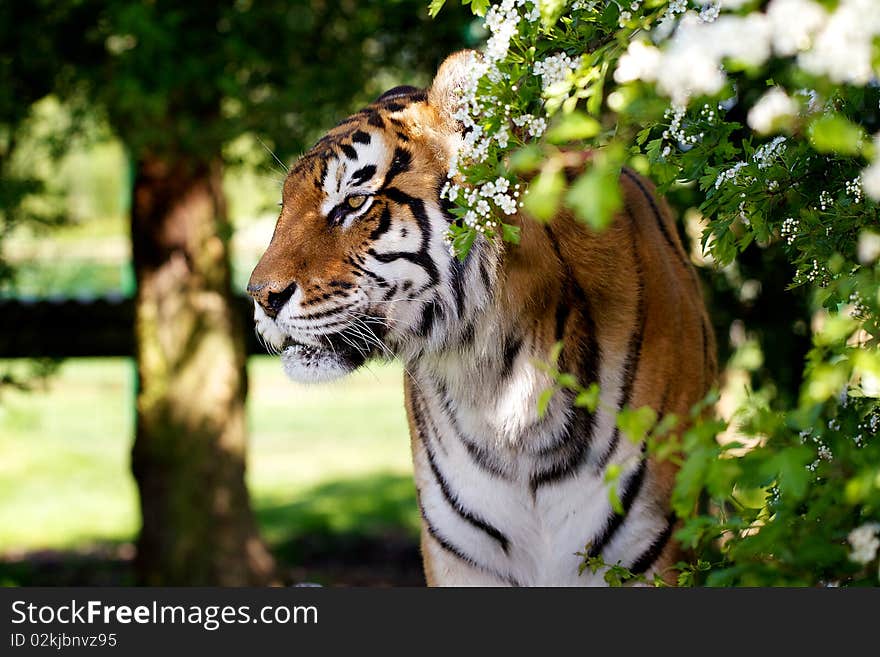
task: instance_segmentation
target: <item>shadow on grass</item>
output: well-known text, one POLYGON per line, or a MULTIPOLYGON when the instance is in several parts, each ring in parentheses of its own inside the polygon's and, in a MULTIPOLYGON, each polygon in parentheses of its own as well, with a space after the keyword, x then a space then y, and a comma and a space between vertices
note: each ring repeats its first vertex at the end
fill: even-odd
MULTIPOLYGON (((309 582, 332 586, 424 586, 418 547, 418 513, 412 476, 381 474, 372 476, 323 484, 306 491, 294 501, 278 498, 256 498, 254 503, 258 524, 276 559, 283 582, 288 585, 309 582)), ((63 551, 36 551, 13 555, 0 555, 0 586, 107 585, 129 585, 135 583, 132 568, 134 551, 130 542, 63 551)))
POLYGON ((315 487, 295 502, 286 502, 275 499, 256 499, 255 506, 258 523, 283 572, 289 571, 291 583, 308 581, 329 585, 415 586, 424 584, 418 547, 418 512, 413 481, 410 475, 381 474, 368 477, 333 482, 315 487))

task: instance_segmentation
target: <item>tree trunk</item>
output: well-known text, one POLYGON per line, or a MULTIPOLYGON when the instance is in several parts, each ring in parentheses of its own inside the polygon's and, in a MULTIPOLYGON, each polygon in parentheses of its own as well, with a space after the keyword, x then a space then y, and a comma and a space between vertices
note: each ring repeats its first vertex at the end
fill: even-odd
POLYGON ((269 583, 274 569, 273 561, 257 531, 244 481, 246 438, 245 398, 247 386, 243 328, 232 304, 226 237, 228 233, 219 162, 206 163, 183 156, 171 159, 144 157, 137 163, 132 214, 132 243, 137 285, 135 318, 138 374, 137 419, 132 468, 139 487, 143 525, 139 536, 136 565, 139 582, 148 585, 259 585, 269 583))

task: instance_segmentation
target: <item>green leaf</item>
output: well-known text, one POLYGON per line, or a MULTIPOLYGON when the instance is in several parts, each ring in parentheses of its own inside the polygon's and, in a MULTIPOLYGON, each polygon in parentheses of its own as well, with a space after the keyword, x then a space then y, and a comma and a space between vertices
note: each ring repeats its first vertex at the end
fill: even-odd
POLYGON ((453 248, 460 260, 463 261, 467 256, 476 238, 476 231, 472 229, 464 229, 455 236, 453 240, 453 248))
POLYGON ((677 475, 672 497, 672 506, 676 514, 681 517, 688 517, 693 513, 705 480, 707 469, 716 456, 714 449, 698 448, 691 452, 677 475))
POLYGON ((538 3, 540 12, 542 24, 546 30, 551 28, 556 22, 564 10, 566 4, 565 0, 542 0, 538 3))
POLYGON ((634 443, 639 443, 644 439, 648 432, 654 425, 657 419, 656 411, 653 408, 646 406, 635 409, 631 409, 627 407, 618 412, 616 420, 617 427, 634 443))
POLYGON ((537 409, 539 417, 543 417, 546 413, 549 404, 556 391, 556 387, 551 387, 542 391, 537 403, 537 409))
POLYGON ((470 4, 472 12, 474 15, 482 17, 486 12, 490 4, 490 0, 463 0, 463 4, 466 5, 470 4))
POLYGON ((841 115, 834 113, 823 115, 812 121, 808 128, 808 134, 811 144, 816 151, 823 153, 835 153, 849 155, 857 155, 861 150, 864 140, 864 130, 841 115))
POLYGON ((554 217, 558 209, 561 198, 565 189, 565 179, 562 172, 553 162, 547 164, 531 183, 523 201, 526 211, 536 219, 547 222, 554 217))
POLYGON ((520 236, 521 230, 519 226, 503 223, 502 224, 502 236, 505 241, 515 244, 520 244, 520 236))
POLYGON ((788 496, 795 500, 801 500, 806 493, 812 474, 807 468, 813 457, 812 451, 803 445, 782 450, 767 463, 768 470, 775 470, 778 477, 779 488, 783 495, 788 496))
POLYGON ((529 173, 539 169, 544 159, 543 149, 533 143, 520 149, 513 153, 510 159, 510 168, 513 173, 529 173))
POLYGON ((550 362, 555 365, 557 363, 558 359, 561 354, 565 344, 561 341, 557 341, 553 346, 550 352, 549 357, 550 362))
POLYGON ((618 182, 618 172, 610 168, 594 165, 577 179, 566 194, 566 203, 574 212, 576 217, 597 230, 602 230, 610 224, 616 211, 622 207, 622 200, 618 182))
POLYGON ((620 478, 622 467, 618 464, 610 464, 606 469, 605 480, 608 485, 608 496, 610 505, 616 514, 623 515, 624 509, 618 491, 618 483, 620 478))
POLYGON ((428 11, 431 18, 435 18, 439 13, 442 8, 445 4, 445 0, 431 0, 428 11))
POLYGON ((573 402, 574 406, 586 408, 592 412, 595 412, 599 401, 600 389, 598 383, 593 383, 587 388, 581 391, 575 398, 573 402))
POLYGON ((565 114, 547 131, 546 138, 550 143, 559 144, 563 144, 568 142, 591 138, 599 134, 601 127, 597 120, 581 112, 573 112, 569 114, 565 114))

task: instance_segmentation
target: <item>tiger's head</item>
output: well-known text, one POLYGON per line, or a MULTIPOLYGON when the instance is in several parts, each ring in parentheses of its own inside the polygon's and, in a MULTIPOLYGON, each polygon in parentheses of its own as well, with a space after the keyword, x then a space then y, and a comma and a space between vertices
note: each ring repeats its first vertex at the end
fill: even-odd
POLYGON ((329 381, 351 372, 372 356, 409 356, 449 344, 467 323, 461 321, 481 301, 472 294, 465 298, 466 266, 451 255, 443 240, 452 219, 440 196, 454 155, 462 138, 460 125, 453 116, 460 96, 457 90, 474 61, 471 51, 452 54, 441 66, 428 91, 403 86, 388 91, 364 109, 341 122, 295 163, 284 182, 282 207, 271 242, 251 275, 247 290, 254 299, 257 331, 270 348, 281 352, 285 370, 292 379, 305 382, 329 381))

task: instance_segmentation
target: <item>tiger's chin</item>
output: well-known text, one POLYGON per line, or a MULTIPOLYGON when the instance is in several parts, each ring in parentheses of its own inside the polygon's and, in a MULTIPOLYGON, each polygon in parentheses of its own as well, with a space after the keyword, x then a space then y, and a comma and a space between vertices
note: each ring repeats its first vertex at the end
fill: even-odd
POLYGON ((354 349, 332 349, 302 344, 287 340, 281 353, 281 360, 285 373, 291 380, 301 383, 320 383, 332 381, 343 377, 357 369, 367 360, 366 354, 354 349))

